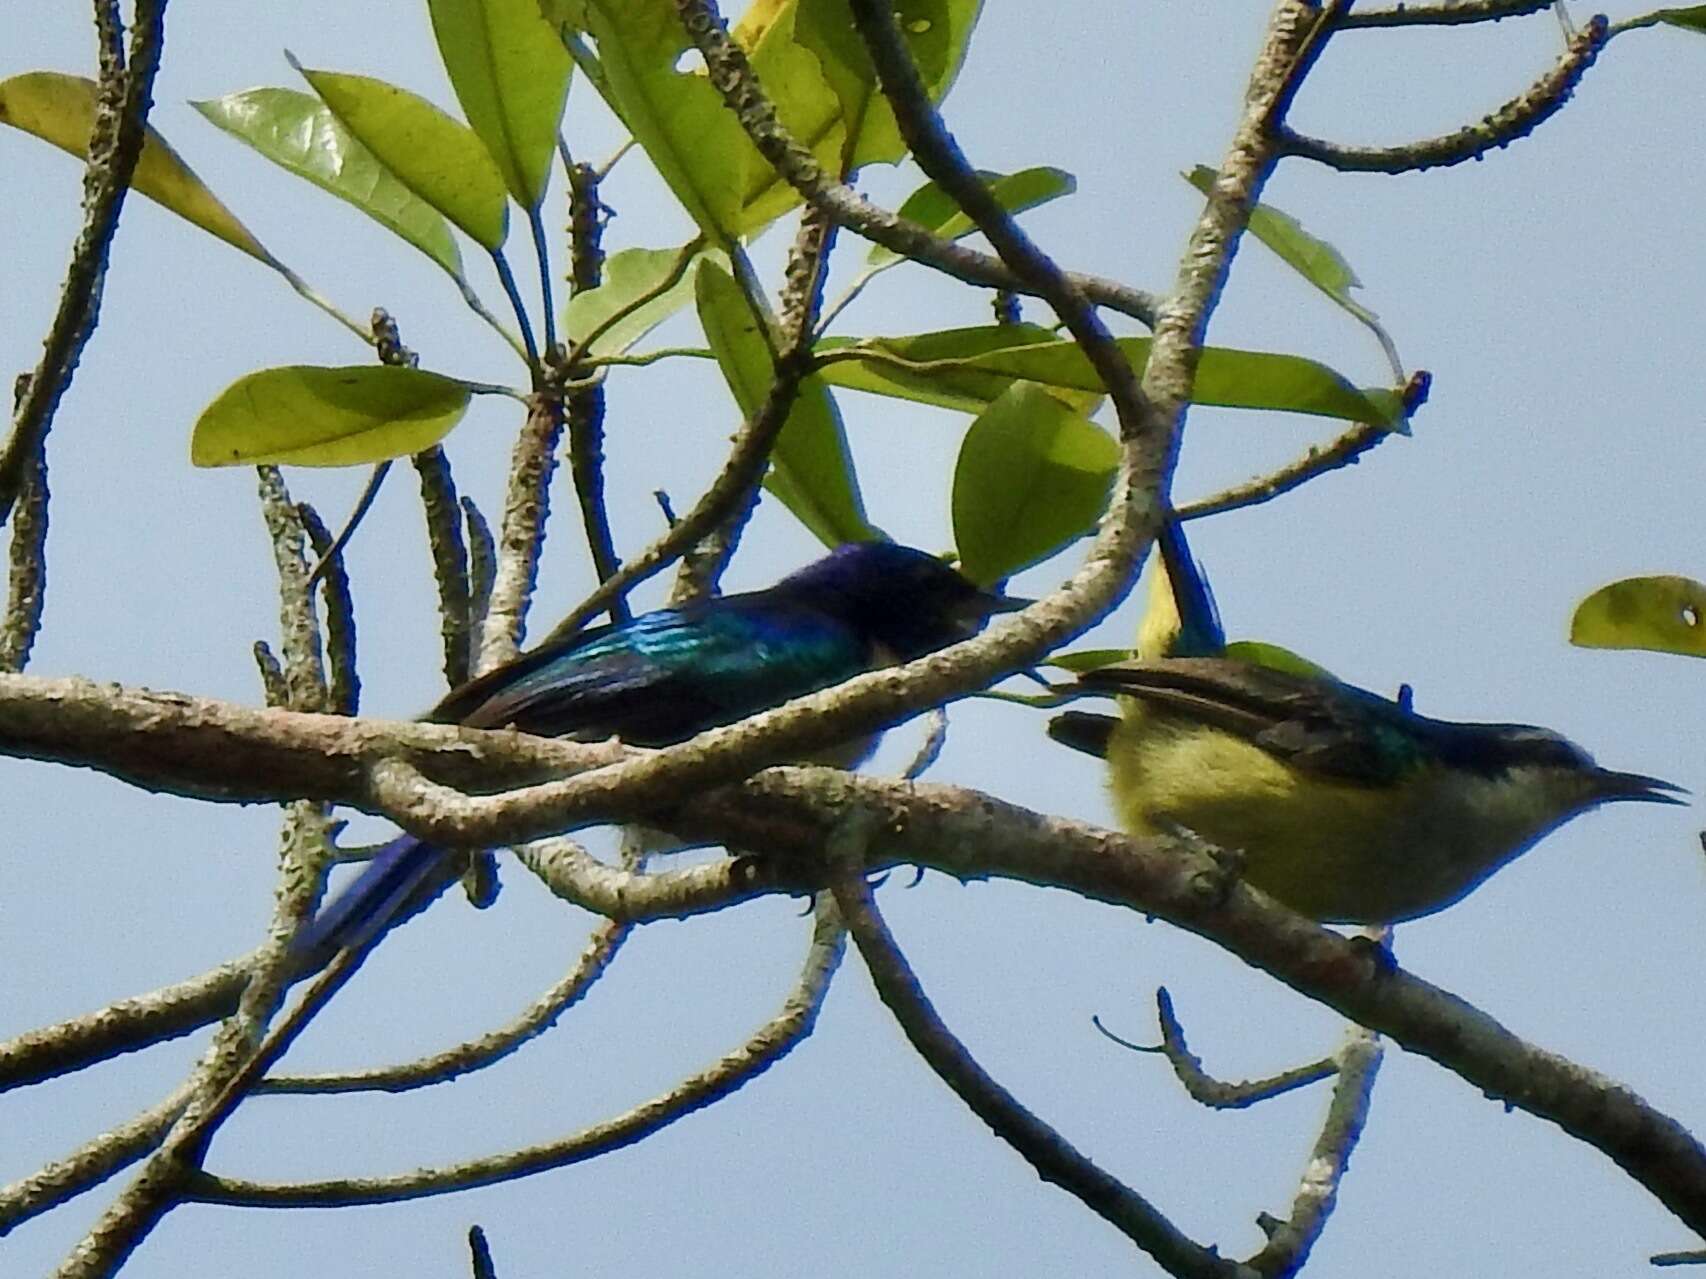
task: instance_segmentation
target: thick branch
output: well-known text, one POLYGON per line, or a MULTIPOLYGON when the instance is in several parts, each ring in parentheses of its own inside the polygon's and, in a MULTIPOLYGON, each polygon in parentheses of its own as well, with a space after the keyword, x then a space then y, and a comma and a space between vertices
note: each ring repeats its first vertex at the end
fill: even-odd
MULTIPOLYGON (((1490 1017, 1408 973, 1382 971, 1363 947, 1295 915, 1239 883, 1187 842, 1125 836, 1033 812, 965 789, 858 777, 826 769, 776 768, 720 791, 677 791, 667 812, 645 786, 605 784, 572 820, 643 821, 682 837, 780 855, 762 860, 795 867, 785 886, 798 888, 842 815, 857 809, 872 816, 881 835, 874 866, 908 863, 938 869, 962 879, 1001 877, 1058 888, 1165 919, 1210 939, 1305 994, 1457 1072, 1490 1097, 1527 1110, 1604 1151, 1694 1229, 1706 1232, 1706 1152, 1680 1124, 1605 1077, 1522 1041, 1490 1017)), ((587 768, 628 754, 620 747, 547 741, 518 734, 242 708, 170 695, 101 690, 88 683, 0 677, 0 753, 89 765, 173 793, 226 800, 275 801, 301 795, 384 813, 420 834, 469 847, 516 843, 567 825, 560 781, 464 802, 452 817, 425 807, 390 812, 375 802, 372 776, 386 759, 408 759, 440 776, 480 778, 487 787, 525 779, 551 768, 587 768)), ((756 893, 735 862, 680 873, 731 897, 756 893)), ((610 779, 617 770, 605 769, 587 779, 610 779)))

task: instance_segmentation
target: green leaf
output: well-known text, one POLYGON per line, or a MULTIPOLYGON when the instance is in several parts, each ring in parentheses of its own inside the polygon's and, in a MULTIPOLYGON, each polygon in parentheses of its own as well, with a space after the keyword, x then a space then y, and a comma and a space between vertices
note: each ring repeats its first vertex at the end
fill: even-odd
POLYGON ((1681 28, 1706 33, 1706 5, 1658 10, 1653 16, 1661 22, 1681 28))
POLYGON ((503 178, 480 139, 469 129, 420 96, 375 78, 303 68, 293 63, 340 122, 408 188, 490 252, 500 248, 507 234, 508 206, 503 178))
POLYGON ((269 463, 332 467, 373 463, 418 452, 442 440, 466 410, 471 391, 459 381, 414 368, 366 365, 336 368, 294 365, 245 375, 226 389, 204 410, 193 429, 191 462, 200 467, 269 463))
MULTIPOLYGON (((1295 270, 1345 310, 1374 331, 1388 352, 1394 351, 1391 340, 1373 311, 1351 297, 1350 289, 1363 287, 1354 270, 1333 245, 1305 231, 1299 220, 1263 202, 1252 209, 1248 224, 1249 231, 1295 270)), ((1218 174, 1207 166, 1196 166, 1185 179, 1206 195, 1210 192, 1218 174)))
POLYGON ((1105 508, 1119 460, 1119 447, 1111 436, 1034 383, 1015 382, 972 423, 962 443, 954 475, 952 505, 954 531, 962 572, 980 586, 995 582, 1044 559, 1091 531, 1105 508))
POLYGON ((596 41, 611 106, 649 156, 662 178, 697 225, 721 243, 739 234, 742 178, 757 157, 735 118, 723 108, 720 96, 705 76, 676 71, 676 64, 689 45, 672 5, 660 0, 586 0, 587 31, 596 41))
MULTIPOLYGON (((848 0, 798 0, 794 38, 816 56, 824 78, 839 99, 837 116, 843 138, 838 161, 826 166, 843 175, 870 163, 895 163, 907 153, 890 106, 878 87, 876 73, 852 20, 848 0)), ((982 6, 982 0, 896 0, 895 15, 931 101, 940 101, 950 88, 964 60, 968 42, 982 6)))
MULTIPOLYGON (((818 355, 849 355, 822 365, 820 375, 827 383, 973 413, 981 412, 1013 383, 1014 376, 985 367, 982 359, 1019 348, 1060 345, 1060 341, 1051 331, 1036 325, 1022 324, 961 328, 890 339, 825 338, 813 348, 818 355)), ((1102 398, 1096 393, 1062 392, 1056 397, 1087 413, 1102 398)))
MULTIPOLYGON (((1038 166, 1007 175, 979 170, 979 175, 1001 207, 1010 213, 1017 213, 1076 191, 1076 181, 1073 175, 1061 169, 1038 166)), ((975 224, 935 182, 928 182, 913 193, 900 207, 898 215, 923 226, 948 239, 958 239, 976 230, 975 224)), ((872 266, 887 267, 904 260, 903 256, 877 244, 869 251, 868 260, 872 266)))
MULTIPOLYGON (((1077 346, 1032 325, 947 330, 908 337, 819 342, 818 354, 852 354, 823 366, 821 376, 832 384, 968 411, 981 411, 1017 379, 1040 382, 1065 403, 1085 411, 1100 398, 1102 384, 1077 346)), ((1402 423, 1402 402, 1395 393, 1382 389, 1359 390, 1326 366, 1298 356, 1210 347, 1203 349, 1193 389, 1192 402, 1212 406, 1283 411, 1392 426, 1402 423)), ((1140 374, 1149 354, 1150 338, 1118 338, 1117 343, 1140 374)))
POLYGON ((1253 665, 1265 667, 1305 678, 1336 679, 1330 671, 1291 650, 1278 645, 1257 641, 1241 640, 1226 644, 1223 656, 1253 665))
POLYGON ((192 104, 206 119, 288 171, 343 199, 431 258, 454 278, 462 279, 460 252, 444 218, 412 193, 313 96, 283 88, 258 88, 192 104))
MULTIPOLYGON (((764 485, 819 539, 831 548, 847 541, 871 540, 882 535, 867 522, 838 410, 821 379, 806 377, 774 448, 764 485)), ((698 312, 708 340, 741 411, 750 417, 763 404, 775 376, 769 348, 736 282, 728 272, 712 261, 703 261, 696 272, 695 287, 698 312)))
POLYGON ((466 118, 502 174, 505 185, 518 203, 529 210, 539 207, 546 188, 573 64, 556 31, 541 13, 539 0, 429 0, 428 5, 441 56, 466 118))
MULTIPOLYGON (((0 120, 86 160, 88 142, 93 126, 96 85, 84 77, 48 72, 31 72, 0 81, 0 120)), ((270 267, 281 270, 282 266, 213 194, 161 136, 149 126, 133 178, 133 189, 174 213, 270 267)))
POLYGON ((1685 577, 1664 575, 1624 579, 1601 588, 1582 601, 1571 620, 1570 642, 1579 646, 1601 648, 1630 648, 1706 657, 1706 584, 1685 577))
POLYGON ((1081 650, 1069 653, 1055 652, 1045 659, 1045 664, 1080 674, 1119 662, 1133 660, 1134 654, 1131 649, 1105 649, 1081 650))
MULTIPOLYGON (((565 313, 564 329, 571 343, 576 342, 610 317, 661 285, 680 262, 683 250, 628 248, 613 255, 605 263, 601 286, 572 296, 565 313)), ((695 264, 690 263, 673 286, 625 315, 593 343, 591 355, 616 355, 631 348, 641 337, 689 303, 693 298, 695 264)), ((726 264, 726 256, 711 250, 705 257, 726 264)))

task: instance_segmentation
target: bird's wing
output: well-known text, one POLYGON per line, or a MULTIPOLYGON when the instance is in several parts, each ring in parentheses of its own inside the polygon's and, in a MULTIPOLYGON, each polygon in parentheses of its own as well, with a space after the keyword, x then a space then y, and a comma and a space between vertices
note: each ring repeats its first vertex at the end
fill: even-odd
POLYGON ((593 737, 614 735, 639 746, 668 744, 846 678, 866 666, 866 648, 849 628, 812 610, 779 606, 746 597, 651 613, 630 622, 580 634, 564 644, 544 646, 452 692, 428 718, 482 728, 510 726, 539 735, 593 737))
POLYGON ((1406 729, 1407 713, 1394 703, 1361 689, 1317 677, 1304 677, 1249 663, 1217 658, 1183 658, 1149 663, 1118 664, 1087 673, 1078 682, 1084 690, 1132 696, 1157 707, 1243 738, 1295 767, 1346 781, 1378 783, 1391 782, 1416 761, 1422 744, 1418 733, 1406 729))

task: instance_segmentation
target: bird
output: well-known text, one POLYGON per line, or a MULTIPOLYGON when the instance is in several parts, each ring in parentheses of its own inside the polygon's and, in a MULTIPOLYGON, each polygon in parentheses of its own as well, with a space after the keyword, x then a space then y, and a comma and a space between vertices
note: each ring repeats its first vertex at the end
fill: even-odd
POLYGON ((1153 835, 1183 828, 1239 857, 1242 879, 1301 914, 1323 923, 1385 925, 1422 917, 1452 905, 1551 831, 1600 804, 1628 801, 1680 804, 1683 788, 1655 778, 1600 768, 1586 752, 1553 730, 1519 724, 1461 723, 1428 718, 1397 702, 1322 674, 1298 673, 1220 656, 1114 663, 1081 675, 1072 692, 1118 697, 1123 709, 1119 718, 1071 710, 1050 720, 1047 731, 1054 740, 1108 761, 1108 784, 1119 818, 1130 834, 1153 835))
MULTIPOLYGON (((980 588, 940 559, 923 551, 886 540, 844 544, 765 589, 700 600, 580 632, 541 646, 452 690, 422 719, 486 729, 510 728, 542 736, 586 740, 618 739, 632 746, 662 747, 840 682, 867 670, 910 660, 976 634, 993 614, 1019 609, 1030 602, 980 588)), ((432 899, 426 888, 448 883, 448 851, 405 834, 380 847, 359 876, 305 925, 294 945, 298 975, 321 968, 340 950, 368 943, 432 899)), ((833 749, 818 760, 852 768, 876 745, 874 736, 833 749)))

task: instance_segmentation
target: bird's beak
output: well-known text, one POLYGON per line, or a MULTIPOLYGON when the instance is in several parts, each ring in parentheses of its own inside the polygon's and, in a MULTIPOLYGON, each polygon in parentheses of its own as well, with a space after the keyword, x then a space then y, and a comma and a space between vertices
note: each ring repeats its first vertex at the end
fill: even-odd
POLYGON ((1595 793, 1601 801, 1637 801, 1681 805, 1685 805, 1688 801, 1677 796, 1690 794, 1685 788, 1663 780, 1637 774, 1598 770, 1595 774, 1595 793))

